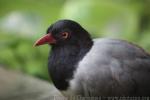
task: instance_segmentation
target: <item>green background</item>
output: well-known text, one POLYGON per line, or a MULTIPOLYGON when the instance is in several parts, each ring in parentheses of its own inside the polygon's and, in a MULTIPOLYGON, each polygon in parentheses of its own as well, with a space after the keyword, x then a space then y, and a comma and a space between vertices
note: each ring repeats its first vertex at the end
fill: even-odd
POLYGON ((99 38, 103 37, 124 39, 139 45, 148 51, 150 51, 150 0, 0 0, 0 65, 6 68, 14 70, 18 70, 23 72, 43 79, 50 80, 48 75, 47 64, 47 60, 50 49, 48 45, 41 46, 37 48, 33 47, 34 42, 45 33, 47 29, 51 24, 60 19, 71 19, 76 21, 82 25, 92 36, 94 38, 99 38))

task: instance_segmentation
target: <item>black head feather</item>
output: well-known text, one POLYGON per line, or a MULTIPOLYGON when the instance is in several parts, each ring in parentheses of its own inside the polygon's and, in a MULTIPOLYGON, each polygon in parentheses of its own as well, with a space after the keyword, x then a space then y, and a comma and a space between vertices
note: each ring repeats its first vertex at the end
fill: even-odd
POLYGON ((81 44, 79 45, 85 44, 84 45, 87 43, 83 44, 85 43, 83 42, 91 42, 91 38, 88 32, 79 24, 74 21, 70 20, 60 20, 50 26, 47 31, 47 33, 51 33, 53 37, 57 40, 57 44, 55 45, 65 45, 69 44, 74 45, 81 44), (68 38, 64 40, 64 39, 61 38, 62 34, 60 33, 64 33, 65 32, 69 33, 69 34, 68 38))

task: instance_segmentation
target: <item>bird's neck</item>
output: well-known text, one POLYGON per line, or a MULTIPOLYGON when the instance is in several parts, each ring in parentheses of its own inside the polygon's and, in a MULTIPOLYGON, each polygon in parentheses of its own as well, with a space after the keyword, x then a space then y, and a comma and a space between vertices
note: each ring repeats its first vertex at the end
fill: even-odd
POLYGON ((70 45, 60 46, 56 47, 58 46, 52 48, 52 50, 50 54, 48 66, 49 67, 49 71, 51 78, 53 82, 56 87, 57 88, 61 90, 66 90, 69 85, 69 81, 73 76, 73 72, 76 70, 78 62, 82 59, 91 48, 93 44, 93 43, 91 40, 90 42, 83 44, 82 43, 79 45, 70 45))

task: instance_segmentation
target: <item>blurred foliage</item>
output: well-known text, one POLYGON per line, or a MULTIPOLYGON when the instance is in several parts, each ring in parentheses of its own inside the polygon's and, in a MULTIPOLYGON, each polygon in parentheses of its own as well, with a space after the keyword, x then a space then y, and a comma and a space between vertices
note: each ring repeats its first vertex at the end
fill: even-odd
POLYGON ((40 77, 44 79, 48 79, 47 70, 47 57, 49 49, 47 46, 43 46, 36 49, 33 47, 33 43, 34 41, 28 38, 23 37, 11 34, 1 34, 0 41, 0 56, 0 64, 3 64, 1 65, 6 66, 13 69, 20 70, 26 73, 34 75, 40 77))
POLYGON ((47 27, 52 23, 59 19, 72 19, 80 23, 86 29, 91 33, 92 37, 103 37, 118 38, 127 40, 135 43, 140 45, 145 49, 150 51, 150 10, 149 12, 150 6, 150 0, 41 0, 0 0, 0 59, 0 65, 16 70, 20 70, 31 75, 35 75, 36 76, 44 79, 48 79, 47 62, 48 55, 49 51, 49 46, 45 45, 34 49, 33 45, 36 39, 38 39, 41 35, 45 34, 47 27))

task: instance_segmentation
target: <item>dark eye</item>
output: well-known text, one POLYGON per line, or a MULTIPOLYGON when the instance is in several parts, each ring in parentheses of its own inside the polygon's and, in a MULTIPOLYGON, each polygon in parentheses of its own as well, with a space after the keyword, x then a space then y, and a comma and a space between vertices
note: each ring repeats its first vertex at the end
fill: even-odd
POLYGON ((65 39, 67 39, 69 35, 69 33, 67 32, 63 32, 62 34, 62 38, 65 39))

